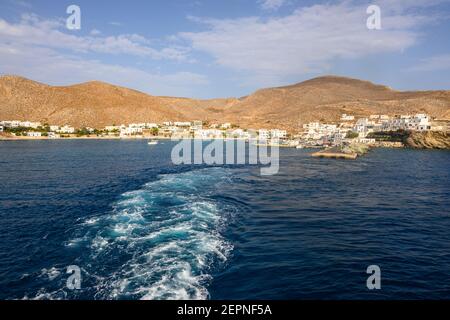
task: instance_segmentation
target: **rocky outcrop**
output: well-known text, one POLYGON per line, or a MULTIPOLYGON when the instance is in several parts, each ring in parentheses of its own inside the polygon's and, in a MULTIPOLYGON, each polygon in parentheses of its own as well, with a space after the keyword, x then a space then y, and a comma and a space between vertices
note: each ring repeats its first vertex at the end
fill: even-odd
POLYGON ((409 134, 405 141, 405 146, 412 148, 421 149, 450 149, 450 132, 434 132, 430 131, 428 132, 413 132, 409 134))

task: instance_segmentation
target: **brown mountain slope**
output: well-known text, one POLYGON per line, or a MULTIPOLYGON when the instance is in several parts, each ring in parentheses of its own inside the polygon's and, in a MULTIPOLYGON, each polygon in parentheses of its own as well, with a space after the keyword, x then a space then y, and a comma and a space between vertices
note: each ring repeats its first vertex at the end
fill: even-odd
POLYGON ((29 120, 47 122, 53 124, 70 124, 76 126, 89 126, 100 127, 106 125, 144 121, 153 121, 157 122, 169 120, 184 120, 185 118, 182 113, 166 106, 165 99, 144 94, 140 92, 95 81, 67 87, 52 87, 22 78, 11 76, 0 77, 0 119, 6 119, 29 120))
POLYGON ((327 76, 314 79, 290 86, 277 88, 263 89, 247 97, 235 108, 230 108, 227 114, 231 119, 240 119, 241 125, 249 125, 256 123, 268 127, 272 127, 276 124, 283 124, 288 128, 294 128, 300 124, 315 120, 338 121, 342 113, 360 116, 367 116, 371 114, 385 114, 392 115, 399 114, 426 113, 439 118, 450 118, 450 91, 399 92, 384 86, 375 85, 369 82, 341 77, 327 76))
POLYGON ((15 76, 2 76, 0 80, 0 120, 28 120, 45 122, 53 124, 69 124, 79 127, 83 126, 102 127, 106 125, 139 122, 150 122, 196 120, 207 120, 213 122, 231 122, 245 127, 262 128, 279 128, 296 129, 299 124, 315 120, 337 121, 342 113, 364 116, 380 113, 394 115, 420 112, 427 113, 435 117, 450 119, 450 91, 401 92, 360 80, 330 76, 317 78, 290 86, 260 90, 249 96, 239 99, 226 99, 198 100, 194 99, 151 96, 134 90, 94 81, 72 86, 58 87, 50 86, 15 76))

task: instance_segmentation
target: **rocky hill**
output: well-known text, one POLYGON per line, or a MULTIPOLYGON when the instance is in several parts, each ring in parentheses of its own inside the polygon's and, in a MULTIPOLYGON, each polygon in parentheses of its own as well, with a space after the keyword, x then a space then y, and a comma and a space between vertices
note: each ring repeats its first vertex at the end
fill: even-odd
POLYGON ((0 80, 0 120, 28 120, 46 122, 52 124, 70 124, 76 126, 102 127, 106 125, 139 122, 148 122, 200 120, 215 122, 230 122, 244 127, 263 128, 283 128, 295 130, 302 124, 310 121, 319 120, 332 122, 338 121, 342 113, 364 116, 372 114, 390 114, 427 113, 434 117, 450 120, 450 91, 430 91, 402 92, 361 80, 332 76, 321 77, 290 86, 275 88, 262 89, 246 97, 238 98, 203 100, 183 98, 153 96, 137 91, 96 81, 69 86, 51 86, 16 76, 2 76, 0 80))

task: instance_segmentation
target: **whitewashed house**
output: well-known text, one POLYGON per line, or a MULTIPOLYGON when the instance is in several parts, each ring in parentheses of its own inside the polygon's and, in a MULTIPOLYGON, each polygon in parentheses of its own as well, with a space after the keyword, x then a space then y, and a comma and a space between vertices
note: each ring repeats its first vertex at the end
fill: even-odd
POLYGON ((75 133, 75 128, 67 125, 66 125, 62 127, 56 132, 66 134, 71 134, 75 133))
POLYGON ((29 137, 40 137, 42 136, 41 132, 28 132, 27 135, 29 137))
POLYGON ((343 114, 342 113, 341 120, 342 121, 354 121, 355 117, 351 115, 343 114))
POLYGON ((190 130, 196 132, 194 131, 202 130, 203 128, 203 122, 201 121, 193 121, 190 127, 190 130))
POLYGON ((358 140, 356 140, 360 143, 365 144, 375 144, 376 140, 372 138, 358 138, 358 140))
POLYGON ((303 126, 304 130, 304 137, 309 140, 319 140, 323 139, 327 137, 331 138, 338 130, 337 125, 327 124, 322 124, 318 122, 312 122, 303 126))
POLYGON ((189 127, 191 126, 191 122, 174 122, 174 126, 179 127, 189 127))
POLYGON ((431 129, 430 118, 427 114, 417 114, 413 116, 407 115, 402 115, 398 117, 388 120, 390 121, 383 122, 383 130, 386 131, 409 130, 414 131, 426 131, 431 129))
POLYGON ((354 129, 355 132, 359 133, 359 137, 364 138, 369 134, 369 133, 374 132, 375 123, 372 121, 370 121, 366 118, 360 118, 356 123, 354 129))
POLYGON ((260 140, 269 140, 270 138, 270 131, 265 129, 259 129, 258 132, 258 136, 260 140))
POLYGON ((223 132, 222 130, 214 129, 203 129, 199 130, 196 130, 194 133, 194 137, 198 139, 219 139, 223 138, 223 132))
POLYGON ((121 130, 121 126, 106 126, 104 130, 108 132, 112 132, 119 131, 121 130))
POLYGON ((346 137, 346 132, 338 131, 333 135, 331 140, 334 145, 341 145, 344 141, 346 137))
POLYGON ((14 120, 12 121, 3 121, 2 125, 7 128, 17 128, 19 127, 21 122, 19 121, 14 120))
POLYGON ((249 134, 242 129, 236 129, 232 130, 229 130, 227 133, 227 137, 234 138, 242 139, 250 137, 249 136, 249 134))
POLYGON ((123 137, 127 136, 140 135, 143 133, 143 129, 139 127, 131 126, 133 127, 128 126, 130 127, 122 128, 121 128, 120 132, 120 136, 123 137))
POLYGON ((287 132, 286 130, 273 129, 270 133, 272 139, 286 139, 287 137, 287 132))
POLYGON ((19 126, 21 127, 37 129, 39 127, 43 125, 39 122, 35 122, 25 121, 24 122, 20 122, 19 126))
POLYGON ((408 128, 409 130, 420 131, 426 131, 431 129, 430 120, 429 116, 425 114, 417 114, 410 118, 410 120, 408 124, 408 128))

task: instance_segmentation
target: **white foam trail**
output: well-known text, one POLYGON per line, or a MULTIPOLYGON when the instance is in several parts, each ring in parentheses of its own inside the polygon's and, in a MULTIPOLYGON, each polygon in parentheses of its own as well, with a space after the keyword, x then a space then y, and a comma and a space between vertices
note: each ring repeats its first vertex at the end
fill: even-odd
POLYGON ((96 298, 109 299, 207 299, 209 295, 207 287, 212 278, 211 274, 215 268, 226 262, 232 249, 232 245, 223 238, 221 232, 227 221, 227 204, 218 203, 211 195, 215 192, 221 182, 227 178, 229 172, 223 168, 211 168, 192 172, 161 176, 159 180, 147 184, 140 190, 124 193, 114 205, 111 213, 86 220, 81 226, 80 233, 84 234, 69 242, 69 247, 85 246, 90 250, 87 264, 91 265, 90 274, 103 273, 95 287, 97 293, 96 298))

